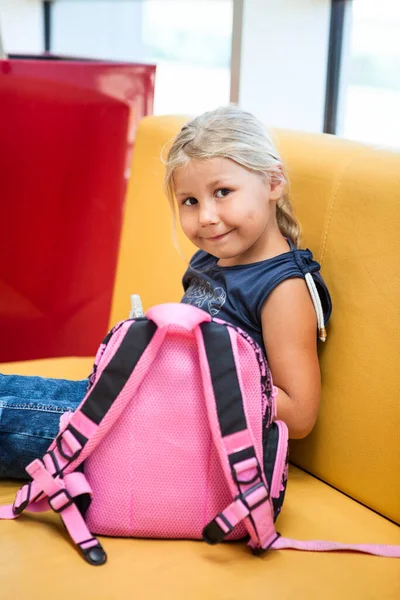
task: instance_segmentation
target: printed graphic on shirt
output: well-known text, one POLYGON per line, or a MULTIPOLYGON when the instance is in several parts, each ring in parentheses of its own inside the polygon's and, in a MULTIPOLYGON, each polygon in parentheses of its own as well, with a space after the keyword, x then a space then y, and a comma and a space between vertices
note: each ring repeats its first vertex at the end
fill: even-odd
POLYGON ((222 287, 217 287, 213 289, 209 282, 202 280, 197 277, 193 277, 189 286, 182 300, 186 303, 196 306, 205 310, 212 316, 217 315, 226 301, 227 293, 222 287), (203 305, 207 304, 207 308, 203 305))

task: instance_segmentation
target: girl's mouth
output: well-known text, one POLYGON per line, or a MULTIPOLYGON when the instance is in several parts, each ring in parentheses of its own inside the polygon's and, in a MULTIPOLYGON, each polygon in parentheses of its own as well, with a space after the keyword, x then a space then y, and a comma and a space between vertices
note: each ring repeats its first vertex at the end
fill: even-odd
POLYGON ((230 234, 233 230, 232 230, 220 235, 208 238, 207 237, 207 241, 215 242, 219 241, 223 239, 230 234))

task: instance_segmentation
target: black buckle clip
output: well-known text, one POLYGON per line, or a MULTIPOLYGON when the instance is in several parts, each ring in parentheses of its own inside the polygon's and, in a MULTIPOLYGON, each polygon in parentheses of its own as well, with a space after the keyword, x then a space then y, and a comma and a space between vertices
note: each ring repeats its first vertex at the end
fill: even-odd
POLYGON ((100 566, 104 564, 107 560, 107 556, 103 548, 100 543, 96 539, 97 544, 85 549, 86 548, 82 548, 82 544, 95 540, 95 538, 91 538, 91 539, 83 541, 78 544, 85 560, 90 564, 94 566, 100 566))
POLYGON ((17 507, 15 505, 15 499, 12 508, 14 515, 19 515, 23 512, 30 502, 31 490, 31 486, 32 482, 30 482, 26 485, 28 485, 28 492, 26 500, 17 507))
POLYGON ((219 513, 217 517, 212 521, 203 529, 202 536, 203 540, 210 545, 215 545, 223 541, 224 539, 234 528, 231 524, 222 513, 219 513), (218 524, 216 520, 219 517, 226 525, 229 531, 224 531, 218 524))
POLYGON ((59 513, 60 513, 74 503, 73 499, 69 493, 65 488, 63 488, 48 498, 48 501, 50 506, 54 512, 59 513), (55 508, 52 504, 52 500, 61 494, 64 494, 66 497, 66 501, 64 505, 63 505, 59 508, 55 508))

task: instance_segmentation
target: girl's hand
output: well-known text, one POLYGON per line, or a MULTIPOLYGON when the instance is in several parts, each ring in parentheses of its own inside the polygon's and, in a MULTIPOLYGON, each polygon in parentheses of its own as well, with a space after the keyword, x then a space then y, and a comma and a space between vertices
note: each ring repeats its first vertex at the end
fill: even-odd
POLYGON ((298 278, 292 278, 284 281, 273 290, 264 303, 261 314, 263 338, 274 385, 279 389, 276 400, 278 417, 287 424, 290 438, 303 438, 311 431, 316 421, 320 402, 321 378, 317 350, 317 320, 314 307, 305 280, 298 278))

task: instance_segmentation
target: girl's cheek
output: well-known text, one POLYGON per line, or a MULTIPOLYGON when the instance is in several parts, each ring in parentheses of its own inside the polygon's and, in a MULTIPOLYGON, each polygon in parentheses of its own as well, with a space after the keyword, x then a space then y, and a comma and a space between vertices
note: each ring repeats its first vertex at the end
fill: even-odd
POLYGON ((193 235, 193 228, 190 223, 190 219, 186 218, 186 217, 179 215, 179 219, 181 228, 186 237, 191 238, 193 235))
POLYGON ((186 220, 184 211, 181 209, 179 209, 178 214, 179 222, 182 228, 183 228, 186 220))

